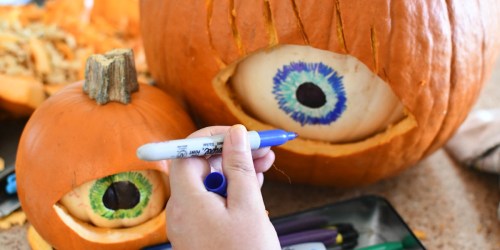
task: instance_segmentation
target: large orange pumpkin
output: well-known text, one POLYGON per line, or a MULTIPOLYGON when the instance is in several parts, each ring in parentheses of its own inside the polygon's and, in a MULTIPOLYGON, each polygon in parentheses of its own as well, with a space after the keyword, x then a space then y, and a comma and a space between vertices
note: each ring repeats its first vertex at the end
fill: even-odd
MULTIPOLYGON (((69 85, 48 99, 33 113, 22 134, 19 145, 16 166, 19 199, 30 222, 41 236, 56 249, 135 249, 167 241, 164 207, 170 193, 167 177, 169 161, 144 162, 136 157, 136 149, 146 143, 184 137, 196 129, 193 123, 177 102, 157 88, 144 84, 137 84, 134 68, 116 67, 117 61, 107 64, 111 59, 120 58, 124 53, 119 50, 99 57, 110 67, 99 71, 97 67, 89 66, 84 92, 82 82, 69 85), (94 82, 99 81, 107 83, 110 88, 94 88, 94 82), (109 76, 108 71, 120 74, 109 76)), ((130 66, 134 59, 120 62, 130 66)), ((125 56, 132 52, 126 51, 125 56)))
MULTIPOLYGON (((419 1, 357 0, 265 1, 211 1, 141 0, 141 25, 147 59, 151 71, 161 89, 184 97, 186 104, 200 120, 207 124, 227 124, 242 123, 252 130, 268 129, 278 127, 298 132, 300 138, 274 149, 277 155, 276 164, 292 181, 317 185, 348 186, 365 185, 394 175, 436 150, 446 141, 464 119, 476 99, 498 53, 500 42, 500 2, 493 0, 472 2, 427 0, 419 1)), ((270 171, 270 177, 287 180, 279 171, 270 171)))

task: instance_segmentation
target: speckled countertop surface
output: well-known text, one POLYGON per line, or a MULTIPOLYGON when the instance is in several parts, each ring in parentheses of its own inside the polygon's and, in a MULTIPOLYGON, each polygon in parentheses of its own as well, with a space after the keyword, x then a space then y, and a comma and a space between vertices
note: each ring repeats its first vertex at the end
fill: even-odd
MULTIPOLYGON (((492 174, 487 174, 458 166, 445 150, 441 149, 396 177, 362 188, 344 190, 322 187, 315 187, 284 183, 266 182, 263 187, 263 194, 267 209, 272 217, 285 215, 296 212, 367 194, 376 194, 385 197, 396 209, 412 229, 422 233, 426 236, 421 242, 429 249, 500 249, 500 222, 497 218, 497 209, 500 199, 499 176, 492 174)), ((491 78, 483 90, 475 109, 500 107, 500 61, 496 67, 491 78)), ((25 236, 27 225, 14 227, 8 230, 0 230, 0 249, 29 249, 25 236)))

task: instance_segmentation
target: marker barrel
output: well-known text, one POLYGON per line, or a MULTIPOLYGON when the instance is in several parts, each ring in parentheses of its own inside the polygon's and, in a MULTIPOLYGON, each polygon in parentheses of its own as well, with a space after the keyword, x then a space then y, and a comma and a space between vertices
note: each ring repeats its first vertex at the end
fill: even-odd
MULTIPOLYGON (((222 153, 222 148, 224 139, 224 135, 214 135, 216 136, 192 138, 145 144, 138 148, 137 153, 138 158, 149 161, 153 161, 178 158, 184 158, 209 155, 218 154, 222 153)), ((282 130, 267 130, 265 131, 248 131, 248 139, 252 150, 264 147, 281 145, 288 141, 296 138, 298 136, 295 133, 282 130)))

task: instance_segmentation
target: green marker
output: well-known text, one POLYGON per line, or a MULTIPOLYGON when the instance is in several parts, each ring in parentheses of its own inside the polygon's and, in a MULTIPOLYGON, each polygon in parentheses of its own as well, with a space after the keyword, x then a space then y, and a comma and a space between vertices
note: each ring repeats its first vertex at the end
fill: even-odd
POLYGON ((380 244, 364 247, 360 248, 356 248, 356 250, 403 250, 404 248, 402 243, 400 242, 386 242, 380 244))
POLYGON ((418 244, 416 240, 412 235, 407 235, 409 236, 404 237, 402 241, 387 242, 375 245, 360 248, 356 248, 356 250, 400 250, 412 248, 418 246, 418 244))

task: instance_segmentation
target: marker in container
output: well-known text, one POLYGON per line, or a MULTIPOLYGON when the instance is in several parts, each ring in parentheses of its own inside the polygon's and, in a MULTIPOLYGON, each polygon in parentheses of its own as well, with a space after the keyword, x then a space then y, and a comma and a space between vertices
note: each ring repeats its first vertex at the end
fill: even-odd
POLYGON ((318 228, 323 228, 327 226, 329 222, 328 220, 329 218, 325 216, 304 216, 306 217, 294 218, 293 220, 289 220, 276 223, 273 223, 274 228, 279 236, 306 230, 318 228))
POLYGON ((6 184, 5 191, 7 194, 12 195, 17 193, 17 186, 16 177, 15 173, 13 173, 8 176, 7 176, 6 180, 6 184))
POLYGON ((321 242, 326 246, 330 246, 335 245, 344 247, 357 245, 357 240, 359 235, 357 231, 351 224, 344 223, 340 223, 327 227, 298 231, 282 235, 278 234, 278 236, 281 246, 283 247, 291 245, 304 243, 311 242, 321 242))
POLYGON ((7 216, 19 208, 20 208, 20 203, 17 196, 17 185, 16 181, 15 168, 13 165, 8 165, 4 170, 0 171, 0 218, 7 216))
POLYGON ((398 250, 409 249, 413 249, 419 246, 417 239, 411 235, 409 235, 405 237, 400 241, 396 241, 386 242, 374 245, 358 248, 355 249, 357 250, 398 250))
POLYGON ((171 244, 169 243, 161 243, 159 244, 153 245, 142 248, 140 249, 143 250, 171 250, 173 249, 171 244))
MULTIPOLYGON (((137 153, 138 158, 143 160, 152 161, 180 158, 187 158, 191 157, 218 154, 222 153, 222 147, 225 134, 220 135, 205 137, 192 138, 145 144, 138 148, 137 153)), ((265 147, 281 145, 297 137, 297 133, 280 130, 266 130, 264 131, 248 131, 248 139, 252 150, 265 147)))
POLYGON ((336 244, 340 239, 338 230, 320 229, 310 229, 312 230, 303 231, 285 235, 278 236, 279 241, 282 248, 287 246, 304 243, 311 242, 321 242, 325 245, 336 244))
POLYGON ((282 248, 282 250, 327 250, 326 246, 323 243, 319 242, 310 242, 306 243, 302 243, 294 245, 287 246, 282 248))

